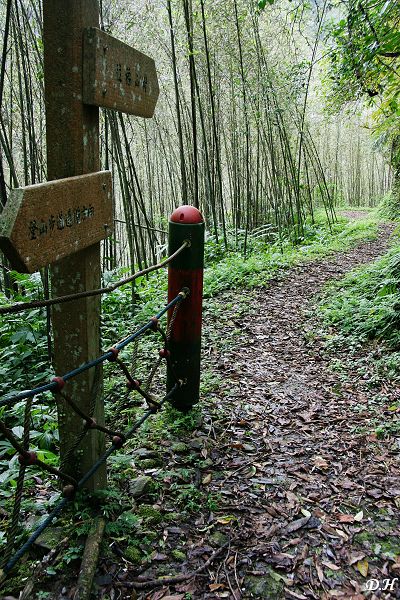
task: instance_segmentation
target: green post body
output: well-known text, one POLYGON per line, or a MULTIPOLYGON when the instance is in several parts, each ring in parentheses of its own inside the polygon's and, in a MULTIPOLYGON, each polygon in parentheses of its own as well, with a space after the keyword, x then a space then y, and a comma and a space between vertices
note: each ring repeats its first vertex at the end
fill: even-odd
MULTIPOLYGON (((184 383, 172 397, 171 404, 180 411, 187 412, 199 401, 202 312, 204 255, 204 235, 205 227, 201 213, 196 208, 189 206, 182 206, 174 211, 169 222, 169 251, 170 255, 178 249, 186 239, 191 244, 170 263, 168 273, 168 299, 171 300, 185 287, 189 288, 191 294, 181 303, 173 325, 169 347, 171 354, 171 361, 175 375, 184 383)), ((175 380, 172 374, 168 372, 167 381, 167 392, 174 386, 175 380)), ((169 321, 173 313, 173 309, 169 314, 169 321)))

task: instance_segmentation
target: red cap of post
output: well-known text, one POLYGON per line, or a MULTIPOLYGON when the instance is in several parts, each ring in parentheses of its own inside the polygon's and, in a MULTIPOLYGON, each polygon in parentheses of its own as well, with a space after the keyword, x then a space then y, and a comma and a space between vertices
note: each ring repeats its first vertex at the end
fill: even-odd
POLYGON ((173 212, 169 220, 175 223, 190 224, 194 224, 203 223, 203 219, 202 215, 198 209, 192 206, 188 205, 183 205, 173 211, 173 212))

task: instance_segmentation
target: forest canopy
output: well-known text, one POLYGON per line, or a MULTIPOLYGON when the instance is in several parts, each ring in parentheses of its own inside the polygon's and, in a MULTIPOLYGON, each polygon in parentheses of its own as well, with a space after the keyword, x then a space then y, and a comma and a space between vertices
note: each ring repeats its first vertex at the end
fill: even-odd
POLYGON ((398 155, 399 148, 397 138, 400 133, 399 117, 400 117, 400 8, 399 2, 388 0, 377 1, 371 0, 357 1, 351 0, 344 3, 343 18, 331 24, 328 29, 331 35, 329 43, 331 47, 328 65, 328 98, 330 106, 339 110, 347 103, 361 99, 371 108, 375 133, 381 136, 384 143, 391 146, 393 164, 395 168, 400 159, 398 155))
MULTIPOLYGON (((168 0, 160 4, 143 0, 133 4, 102 0, 100 28, 155 58, 161 91, 154 118, 148 121, 104 110, 101 116, 101 165, 114 171, 116 236, 105 244, 104 269, 147 264, 165 244, 165 222, 174 207, 184 202, 200 207, 215 242, 247 249, 249 232, 268 226, 295 242, 303 236, 304 223, 321 206, 331 221, 334 207, 342 203, 374 205, 391 188, 391 173, 385 153, 397 128, 398 7, 396 1, 378 2, 315 2, 234 0, 230 2, 197 0, 168 0), (381 137, 371 137, 371 128, 378 131, 381 137), (347 112, 340 110, 344 103, 351 107, 347 112), (369 116, 373 109, 374 125, 369 116)), ((31 0, 6 1, 0 5, 0 21, 5 32, 2 55, 0 133, 1 156, 0 185, 2 205, 6 202, 11 188, 46 180, 42 19, 42 4, 31 0)))

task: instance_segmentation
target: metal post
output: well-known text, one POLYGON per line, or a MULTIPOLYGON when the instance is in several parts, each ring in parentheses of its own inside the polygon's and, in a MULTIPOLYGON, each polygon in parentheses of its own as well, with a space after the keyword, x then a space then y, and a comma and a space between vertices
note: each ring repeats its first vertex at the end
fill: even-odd
MULTIPOLYGON (((191 291, 189 297, 182 302, 173 325, 169 347, 171 354, 171 360, 175 375, 185 383, 175 394, 171 400, 173 406, 182 412, 186 412, 199 401, 202 312, 203 278, 204 258, 204 222, 201 213, 194 207, 185 205, 177 209, 172 213, 169 223, 169 254, 175 252, 185 240, 190 240, 190 247, 186 249, 170 263, 168 273, 168 300, 172 300, 185 286, 191 291)), ((170 372, 167 378, 167 392, 171 389, 175 382, 170 372)), ((170 311, 169 320, 173 317, 170 311)))
MULTIPOLYGON (((44 0, 43 6, 46 121, 48 180, 63 178, 99 171, 99 142, 98 107, 84 105, 82 101, 83 41, 83 30, 87 27, 99 27, 99 12, 97 0, 44 0)), ((57 376, 99 355, 100 351, 100 298, 97 296, 68 303, 54 307, 52 313, 54 340, 54 364, 57 376)), ((53 297, 100 287, 100 243, 91 246, 57 262, 51 267, 51 285, 53 297)), ((66 390, 83 412, 89 415, 95 400, 96 408, 94 415, 98 423, 103 423, 102 388, 102 373, 101 368, 92 369, 68 382, 66 390)), ((77 450, 64 467, 67 473, 78 479, 89 469, 104 449, 104 437, 100 432, 90 430, 77 450)), ((59 410, 60 448, 62 462, 83 426, 82 419, 60 400, 58 404, 59 410)), ((94 489, 105 486, 106 473, 104 464, 89 481, 87 487, 94 489)))

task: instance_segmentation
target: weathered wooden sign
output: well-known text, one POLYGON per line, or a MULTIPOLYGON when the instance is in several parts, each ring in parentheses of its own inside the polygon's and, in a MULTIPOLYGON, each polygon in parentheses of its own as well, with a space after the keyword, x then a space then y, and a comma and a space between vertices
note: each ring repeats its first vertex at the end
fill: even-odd
POLYGON ((9 200, 0 217, 0 247, 17 271, 32 273, 47 265, 89 246, 110 235, 113 228, 112 183, 110 170, 37 184, 12 190, 9 200))
POLYGON ((102 31, 96 28, 88 28, 84 30, 83 51, 83 103, 103 107, 143 117, 149 118, 153 116, 159 93, 159 88, 154 60, 102 31))

